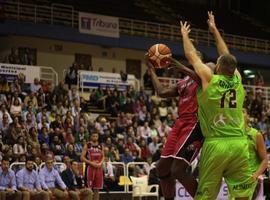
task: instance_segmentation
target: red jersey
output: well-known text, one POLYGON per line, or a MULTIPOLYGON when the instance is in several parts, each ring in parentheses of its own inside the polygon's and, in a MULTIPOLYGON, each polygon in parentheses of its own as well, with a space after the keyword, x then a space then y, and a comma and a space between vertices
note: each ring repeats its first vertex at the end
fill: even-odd
POLYGON ((198 86, 197 82, 196 82, 188 76, 184 77, 186 78, 180 80, 177 85, 178 92, 179 94, 178 113, 178 115, 180 118, 185 117, 190 117, 194 116, 195 117, 197 116, 198 106, 197 102, 196 93, 198 86))
POLYGON ((87 159, 91 161, 98 162, 100 162, 101 161, 103 157, 102 146, 100 145, 92 145, 92 144, 90 141, 87 145, 88 148, 87 153, 87 159))

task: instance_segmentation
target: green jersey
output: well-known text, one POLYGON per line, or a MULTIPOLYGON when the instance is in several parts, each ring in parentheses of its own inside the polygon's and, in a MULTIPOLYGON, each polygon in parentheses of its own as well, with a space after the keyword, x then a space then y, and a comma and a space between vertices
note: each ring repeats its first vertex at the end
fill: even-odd
POLYGON ((243 111, 242 111, 245 94, 243 86, 239 77, 235 75, 231 77, 229 77, 222 75, 213 75, 213 76, 208 86, 205 91, 199 89, 197 93, 197 99, 199 107, 198 112, 199 119, 202 132, 205 138, 236 137, 244 137, 244 124, 243 111))
POLYGON ((249 159, 250 167, 252 171, 252 173, 256 172, 260 164, 260 159, 257 154, 257 136, 259 133, 256 129, 252 128, 249 128, 244 131, 246 132, 248 139, 248 143, 249 155, 249 159))

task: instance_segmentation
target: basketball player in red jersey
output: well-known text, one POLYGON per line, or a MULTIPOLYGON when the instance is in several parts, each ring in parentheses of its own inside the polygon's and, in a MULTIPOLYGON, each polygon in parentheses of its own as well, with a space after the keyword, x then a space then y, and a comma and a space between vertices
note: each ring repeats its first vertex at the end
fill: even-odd
MULTIPOLYGON (((170 88, 166 88, 161 85, 155 72, 155 68, 149 61, 147 54, 145 57, 147 66, 150 71, 152 82, 156 92, 159 96, 164 98, 173 97, 179 97, 178 110, 178 118, 167 138, 167 140, 162 150, 161 157, 157 164, 157 173, 159 177, 162 190, 165 200, 173 200, 175 195, 175 178, 183 185, 190 195, 194 197, 195 195, 198 183, 191 173, 187 172, 187 168, 196 157, 201 147, 203 141, 203 137, 201 131, 198 121, 197 114, 198 107, 196 97, 196 90, 200 85, 201 81, 194 71, 186 67, 172 58, 172 66, 177 67, 182 72, 187 75, 184 79, 180 80, 176 86, 170 88)), ((214 66, 208 66, 211 68, 214 66)))
POLYGON ((93 200, 99 200, 99 189, 103 189, 103 173, 102 166, 104 159, 104 154, 102 146, 100 145, 98 141, 99 135, 96 131, 91 134, 91 141, 88 143, 84 145, 81 156, 81 161, 86 163, 87 165, 87 175, 88 187, 90 188, 94 191, 93 200))

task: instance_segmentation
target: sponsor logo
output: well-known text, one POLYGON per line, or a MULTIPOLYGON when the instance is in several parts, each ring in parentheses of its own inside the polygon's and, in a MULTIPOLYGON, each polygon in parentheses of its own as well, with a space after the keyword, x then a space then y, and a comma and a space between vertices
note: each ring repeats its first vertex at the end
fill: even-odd
POLYGON ((85 17, 81 17, 81 28, 84 29, 89 29, 87 30, 96 29, 112 29, 117 30, 118 28, 118 24, 113 22, 106 21, 103 19, 95 18, 85 17))
POLYGON ((98 81, 99 77, 95 75, 82 75, 82 79, 84 80, 91 81, 98 81))
POLYGON ((245 190, 251 188, 252 184, 253 183, 248 183, 250 184, 243 184, 235 185, 233 186, 233 190, 245 190))

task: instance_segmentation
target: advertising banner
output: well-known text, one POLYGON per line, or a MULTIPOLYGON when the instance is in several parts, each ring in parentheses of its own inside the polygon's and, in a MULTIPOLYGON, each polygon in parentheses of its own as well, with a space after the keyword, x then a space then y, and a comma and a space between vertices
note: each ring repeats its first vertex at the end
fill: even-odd
POLYGON ((4 77, 10 82, 17 78, 17 77, 20 73, 24 74, 26 83, 33 83, 35 78, 41 79, 40 78, 40 67, 36 66, 20 65, 14 64, 10 64, 0 63, 0 76, 4 77))
POLYGON ((128 75, 127 80, 128 81, 122 81, 120 74, 116 73, 99 72, 87 71, 80 70, 79 73, 80 88, 99 88, 97 87, 105 88, 115 88, 116 85, 119 91, 120 90, 125 90, 128 85, 132 85, 135 88, 137 88, 136 79, 134 75, 128 75))
POLYGON ((108 37, 119 38, 119 19, 116 17, 101 15, 89 13, 79 12, 79 32, 82 33, 90 34, 108 37))

